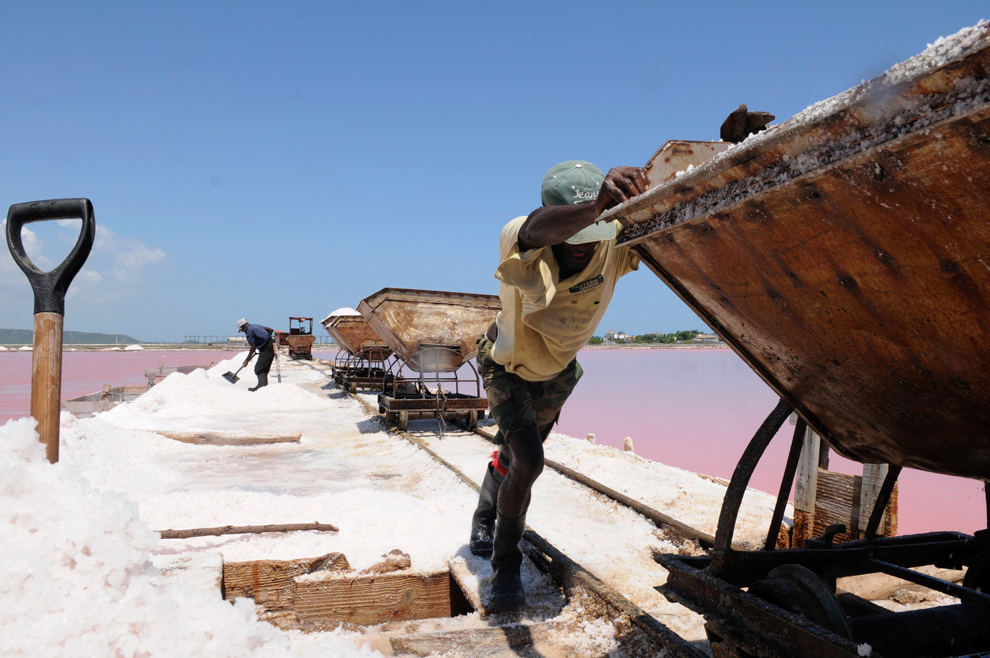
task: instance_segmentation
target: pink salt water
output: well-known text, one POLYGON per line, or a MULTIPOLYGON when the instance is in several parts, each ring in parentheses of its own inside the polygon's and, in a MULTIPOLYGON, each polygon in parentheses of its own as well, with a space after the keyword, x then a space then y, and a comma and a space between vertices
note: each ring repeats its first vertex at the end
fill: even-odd
MULTIPOLYGON (((559 431, 578 438, 595 433, 597 442, 621 448, 625 437, 632 437, 638 454, 663 463, 728 479, 748 441, 777 401, 775 394, 729 349, 634 349, 630 350, 584 350, 578 357, 586 373, 561 415, 559 431)), ((951 529, 969 533, 987 526, 982 483, 906 469, 900 477, 899 534, 951 529)), ((205 365, 232 357, 234 352, 189 350, 185 351, 102 352, 68 352, 64 354, 62 399, 99 391, 103 384, 118 386, 145 384, 144 369, 158 366, 205 365)), ((0 357, 0 422, 29 414, 31 352, 1 352, 0 357)), ((778 489, 793 427, 786 423, 770 446, 750 485, 773 494, 778 489)), ((832 454, 830 468, 859 475, 862 466, 832 454)), ((332 353, 316 353, 317 357, 332 358, 332 353)))
MULTIPOLYGON (((95 351, 63 352, 62 400, 100 391, 105 383, 115 386, 135 386, 146 385, 145 369, 162 366, 199 365, 205 366, 230 358, 236 352, 226 351, 184 350, 167 350, 163 351, 95 351)), ((0 423, 30 414, 31 352, 0 352, 0 423)))
MULTIPOLYGON (((597 443, 622 448, 625 436, 631 437, 637 454, 672 466, 729 479, 746 445, 779 399, 730 349, 617 349, 582 351, 577 358, 586 373, 561 414, 559 429, 562 433, 579 438, 594 432, 597 443)), ((905 469, 899 479, 899 535, 948 529, 970 533, 987 527, 986 504, 982 482, 905 469)), ((786 422, 761 460, 750 486, 774 494, 778 491, 794 427, 786 422)), ((862 465, 830 453, 830 469, 861 476, 862 465)))

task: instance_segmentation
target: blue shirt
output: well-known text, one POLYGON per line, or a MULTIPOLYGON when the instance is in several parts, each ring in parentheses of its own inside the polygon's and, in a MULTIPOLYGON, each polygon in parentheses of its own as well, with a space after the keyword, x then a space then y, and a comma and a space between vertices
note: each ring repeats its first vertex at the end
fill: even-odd
POLYGON ((249 345, 256 348, 260 348, 271 339, 271 335, 262 325, 258 324, 249 323, 245 330, 247 341, 249 345))

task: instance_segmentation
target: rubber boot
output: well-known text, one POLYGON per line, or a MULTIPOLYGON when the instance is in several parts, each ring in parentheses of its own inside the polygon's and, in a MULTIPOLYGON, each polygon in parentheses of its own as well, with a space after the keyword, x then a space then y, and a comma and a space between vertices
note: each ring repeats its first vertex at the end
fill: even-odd
POLYGON ((493 548, 493 537, 496 518, 496 510, 498 491, 504 477, 496 471, 490 462, 487 467, 486 475, 480 488, 478 505, 472 518, 471 531, 469 546, 472 554, 481 557, 491 557, 493 548))
POLYGON ((495 527, 492 560, 493 574, 491 584, 491 612, 517 612, 525 606, 525 599, 520 572, 523 555, 518 545, 525 528, 525 514, 516 519, 508 519, 498 512, 495 527))
POLYGON ((258 381, 257 385, 248 389, 248 390, 253 392, 259 389, 268 385, 268 377, 267 373, 257 373, 258 381))

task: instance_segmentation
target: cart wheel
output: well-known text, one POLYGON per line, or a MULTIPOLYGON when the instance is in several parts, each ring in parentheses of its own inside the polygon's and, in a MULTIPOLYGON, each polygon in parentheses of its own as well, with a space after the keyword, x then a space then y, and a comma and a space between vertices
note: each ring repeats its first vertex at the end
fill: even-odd
POLYGON ((349 384, 348 389, 351 394, 356 394, 357 390, 357 385, 353 382, 349 384))
POLYGON ((969 565, 963 581, 965 587, 986 593, 990 593, 990 551, 986 551, 978 556, 974 562, 969 565))
POLYGON ((749 593, 790 612, 803 616, 810 621, 847 639, 853 639, 849 623, 834 594, 820 578, 807 568, 793 564, 776 567, 765 578, 749 586, 749 593))
POLYGON ((478 425, 478 410, 470 410, 468 414, 466 421, 467 430, 472 431, 476 429, 478 425))
POLYGON ((398 426, 400 430, 408 430, 409 413, 408 411, 398 411, 398 426))

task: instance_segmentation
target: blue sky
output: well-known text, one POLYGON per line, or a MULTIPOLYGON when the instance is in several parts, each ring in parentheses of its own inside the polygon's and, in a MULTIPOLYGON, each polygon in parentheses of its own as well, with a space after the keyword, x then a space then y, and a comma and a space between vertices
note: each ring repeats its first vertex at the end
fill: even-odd
MULTIPOLYGON (((741 102, 776 114, 778 122, 923 50, 927 44, 990 16, 986 2, 520 3, 6 3, 0 7, 2 118, 0 122, 0 208, 34 199, 85 196, 93 200, 99 229, 97 247, 66 301, 66 329, 123 332, 143 340, 179 340, 186 334, 231 334, 239 316, 282 328, 290 315, 322 316, 387 286, 496 293, 497 234, 504 223, 539 206, 539 186, 546 169, 565 159, 588 159, 603 167, 643 163, 666 139, 716 139, 722 119, 741 102)), ((636 333, 703 327, 700 321, 646 269, 623 280, 601 326, 636 333)), ((0 328, 31 327, 31 288, 0 248, 0 328)), ((37 225, 30 247, 40 264, 59 261, 74 240, 71 226, 37 225)))

